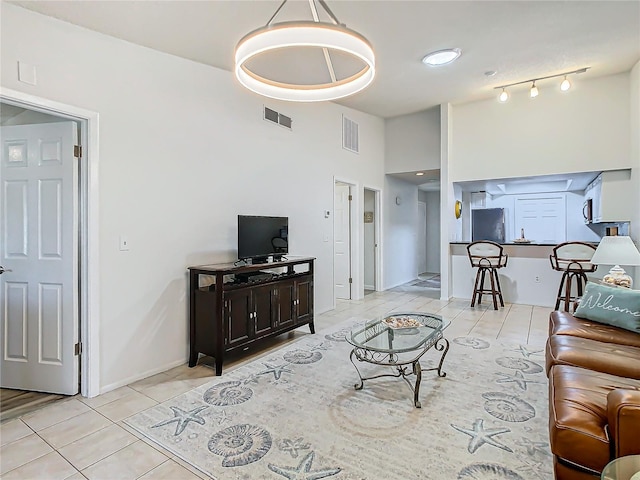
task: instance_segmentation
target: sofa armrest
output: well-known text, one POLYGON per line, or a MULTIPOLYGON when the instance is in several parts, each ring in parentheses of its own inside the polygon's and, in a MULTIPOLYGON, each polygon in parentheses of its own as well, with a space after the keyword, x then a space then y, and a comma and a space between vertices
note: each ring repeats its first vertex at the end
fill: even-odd
POLYGON ((638 440, 638 432, 640 432, 640 390, 622 389, 615 389, 607 394, 607 410, 610 439, 613 449, 613 454, 615 458, 627 455, 636 454, 640 454, 640 443, 638 440))

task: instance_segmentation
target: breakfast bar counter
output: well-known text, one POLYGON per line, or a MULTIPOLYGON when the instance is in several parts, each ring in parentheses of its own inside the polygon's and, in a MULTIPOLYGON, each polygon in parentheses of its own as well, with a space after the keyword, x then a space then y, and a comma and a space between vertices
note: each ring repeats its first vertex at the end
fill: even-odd
MULTIPOLYGON (((508 257, 507 265, 498 272, 505 302, 550 307, 554 306, 561 279, 562 273, 552 269, 549 258, 556 244, 524 243, 506 243, 502 245, 508 257)), ((476 272, 471 266, 466 247, 471 242, 450 242, 450 250, 452 262, 452 293, 455 298, 471 299, 476 272)), ((603 276, 596 271, 594 278, 603 276)))

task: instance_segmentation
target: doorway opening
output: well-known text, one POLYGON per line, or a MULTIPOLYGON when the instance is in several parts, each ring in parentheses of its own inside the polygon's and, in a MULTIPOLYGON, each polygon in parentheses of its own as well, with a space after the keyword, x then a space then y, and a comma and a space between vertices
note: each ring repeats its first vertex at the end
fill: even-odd
MULTIPOLYGON (((76 291, 73 312, 75 319, 74 335, 76 343, 71 345, 73 360, 77 367, 70 383, 74 386, 72 392, 81 394, 86 397, 93 397, 99 393, 99 357, 98 316, 99 298, 97 233, 98 229, 97 203, 97 134, 97 113, 4 88, 0 94, 2 125, 71 124, 78 135, 73 154, 77 172, 73 181, 73 207, 63 209, 63 215, 72 216, 74 225, 72 232, 77 245, 77 251, 73 256, 72 288, 76 291)), ((8 393, 13 397, 22 397, 36 408, 42 405, 36 397, 35 391, 48 391, 52 389, 39 389, 35 386, 26 394, 15 391, 8 393)), ((41 394, 44 402, 57 398, 58 394, 41 394)), ((16 400, 19 404, 27 401, 16 400)), ((65 346, 65 356, 69 354, 65 346)), ((68 322, 66 314, 63 321, 68 322)))
POLYGON ((441 287, 440 270, 440 190, 431 184, 419 187, 418 194, 418 214, 416 222, 417 256, 417 266, 418 278, 414 286, 439 291, 441 287))
POLYGON ((380 277, 380 241, 379 237, 380 233, 380 210, 379 206, 380 198, 380 191, 368 188, 364 188, 364 224, 363 228, 364 246, 364 294, 367 295, 377 291, 381 290, 379 279, 380 277))

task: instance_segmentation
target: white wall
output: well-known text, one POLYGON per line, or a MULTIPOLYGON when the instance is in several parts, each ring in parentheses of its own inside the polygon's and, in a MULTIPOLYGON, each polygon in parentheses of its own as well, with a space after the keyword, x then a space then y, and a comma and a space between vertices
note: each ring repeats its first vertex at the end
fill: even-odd
POLYGON ((383 259, 385 269, 384 280, 384 289, 392 288, 417 278, 417 215, 418 187, 412 184, 387 175, 385 181, 384 207, 386 213, 384 217, 383 228, 385 235, 385 242, 383 248, 383 259), (400 205, 396 205, 396 197, 400 197, 400 205))
MULTIPOLYGON (((630 204, 636 206, 640 205, 640 60, 633 68, 630 75, 630 125, 631 139, 630 152, 632 169, 631 176, 632 187, 629 192, 630 198, 630 204)), ((630 227, 630 235, 635 242, 636 246, 640 248, 640 208, 633 209, 630 227)), ((640 267, 636 267, 634 278, 635 282, 634 289, 640 289, 640 267)))
POLYGON ((539 85, 540 95, 532 100, 524 90, 514 90, 508 102, 503 104, 494 99, 453 106, 452 156, 450 181, 473 180, 629 168, 631 164, 629 152, 630 139, 629 116, 630 108, 629 73, 593 79, 577 76, 572 80, 573 86, 569 92, 561 92, 555 83, 539 85))
MULTIPOLYGON (((332 217, 324 219, 323 211, 332 210, 334 175, 372 186, 384 185, 384 123, 381 119, 333 104, 291 104, 265 100, 239 87, 231 73, 101 35, 1 2, 1 86, 100 113, 99 139, 100 341, 100 387, 103 392, 186 360, 188 345, 186 267, 236 258, 236 218, 238 214, 283 215, 290 217, 291 253, 316 257, 316 312, 332 308, 332 217), (360 155, 356 155, 340 148, 342 113, 360 124, 360 155), (293 132, 266 122, 262 118, 263 103, 293 118, 293 132), (18 60, 37 66, 37 87, 17 81, 18 60), (128 235, 131 251, 119 252, 117 240, 122 233, 128 235)), ((363 200, 359 198, 357 215, 362 216, 363 200)))
POLYGON ((412 172, 422 170, 440 170, 440 107, 438 106, 430 109, 412 114, 385 119, 385 155, 386 173, 412 172))

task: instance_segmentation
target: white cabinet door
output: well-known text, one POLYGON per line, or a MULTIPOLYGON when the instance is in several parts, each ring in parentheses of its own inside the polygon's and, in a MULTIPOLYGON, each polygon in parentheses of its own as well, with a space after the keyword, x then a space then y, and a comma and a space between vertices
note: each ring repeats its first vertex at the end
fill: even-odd
POLYGON ((522 228, 524 229, 525 237, 535 243, 542 243, 557 244, 566 241, 566 200, 564 195, 560 194, 558 195, 550 194, 549 196, 530 198, 517 198, 515 202, 515 231, 519 234, 522 228))
POLYGON ((74 146, 77 142, 77 128, 74 122, 0 127, 2 153, 0 162, 2 250, 0 260, 3 267, 12 271, 0 275, 1 346, 0 351, 2 387, 73 395, 78 392, 79 376, 79 361, 73 350, 78 338, 78 291, 76 282, 78 249, 77 208, 77 163, 74 158, 74 146))

